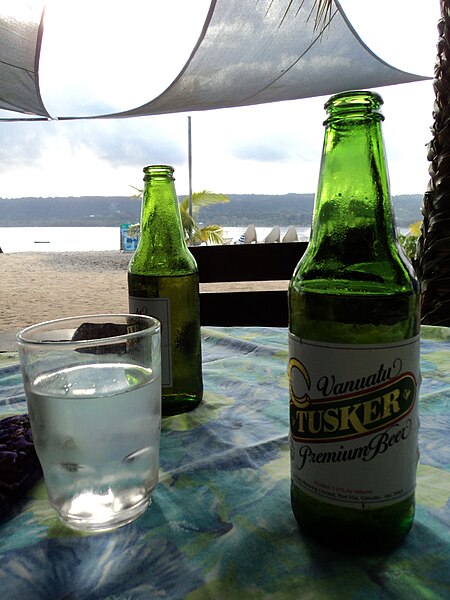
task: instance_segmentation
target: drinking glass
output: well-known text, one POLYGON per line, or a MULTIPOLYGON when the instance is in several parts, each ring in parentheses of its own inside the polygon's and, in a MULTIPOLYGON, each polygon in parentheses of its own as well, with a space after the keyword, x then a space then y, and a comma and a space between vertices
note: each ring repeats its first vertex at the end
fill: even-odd
POLYGON ((72 529, 84 531, 106 531, 129 523, 142 514, 148 506, 158 479, 161 408, 160 355, 160 322, 153 318, 141 315, 122 314, 118 315, 92 315, 54 320, 28 327, 17 334, 20 361, 35 448, 43 469, 49 500, 62 522, 72 529))

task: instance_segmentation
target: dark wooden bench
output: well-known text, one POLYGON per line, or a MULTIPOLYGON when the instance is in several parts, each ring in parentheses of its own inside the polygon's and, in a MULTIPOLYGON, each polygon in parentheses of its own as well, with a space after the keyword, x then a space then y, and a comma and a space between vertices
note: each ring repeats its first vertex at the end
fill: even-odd
POLYGON ((287 293, 288 283, 297 264, 307 246, 306 242, 224 245, 190 247, 199 267, 201 320, 202 325, 231 326, 288 326, 287 293))

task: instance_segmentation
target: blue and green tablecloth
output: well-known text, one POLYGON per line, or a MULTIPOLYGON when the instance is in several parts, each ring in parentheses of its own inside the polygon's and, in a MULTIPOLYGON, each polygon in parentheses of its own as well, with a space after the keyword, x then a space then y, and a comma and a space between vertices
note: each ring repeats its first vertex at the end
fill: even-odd
MULTIPOLYGON (((287 361, 287 330, 271 328, 203 328, 203 349, 205 399, 193 413, 163 419, 160 458, 160 481, 147 512, 133 523, 114 532, 94 535, 74 533, 60 525, 49 505, 42 480, 30 490, 0 526, 0 600, 109 599, 113 600, 136 599, 240 600, 329 599, 356 600, 387 599, 429 600, 450 598, 450 329, 423 327, 421 349, 422 383, 420 405, 421 422, 416 521, 404 544, 391 553, 366 556, 347 556, 326 549, 300 535, 290 507, 289 480, 287 361)), ((0 365, 0 418, 27 411, 16 357, 5 355, 0 365)))

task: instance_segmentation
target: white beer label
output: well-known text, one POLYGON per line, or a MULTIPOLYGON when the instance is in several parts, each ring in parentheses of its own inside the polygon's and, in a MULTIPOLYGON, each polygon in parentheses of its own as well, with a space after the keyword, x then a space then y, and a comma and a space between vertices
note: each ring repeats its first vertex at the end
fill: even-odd
POLYGON ((387 506, 407 498, 414 492, 418 455, 418 391, 420 382, 419 361, 419 337, 397 343, 368 345, 338 344, 324 343, 301 339, 289 333, 289 356, 291 478, 300 490, 314 498, 337 505, 365 509, 387 506))
POLYGON ((130 313, 152 316, 161 321, 161 375, 162 387, 171 387, 173 384, 172 365, 171 346, 170 298, 145 298, 129 296, 129 307, 130 313))

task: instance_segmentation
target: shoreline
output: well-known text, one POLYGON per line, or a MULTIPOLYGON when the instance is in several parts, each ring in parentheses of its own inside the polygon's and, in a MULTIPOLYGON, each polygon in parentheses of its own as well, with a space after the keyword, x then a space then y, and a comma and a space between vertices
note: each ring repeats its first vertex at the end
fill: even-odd
MULTIPOLYGON (((84 252, 120 252, 127 242, 121 227, 31 227, 0 227, 0 247, 4 253, 11 254, 15 253, 84 252)), ((246 231, 247 227, 241 227, 223 226, 224 239, 232 243, 236 242, 242 234, 246 231)), ((272 226, 255 226, 258 242, 262 242, 272 229, 272 226)), ((309 238, 310 228, 297 226, 298 239, 306 242, 309 238)), ((288 226, 280 226, 281 237, 287 230, 288 226)))

